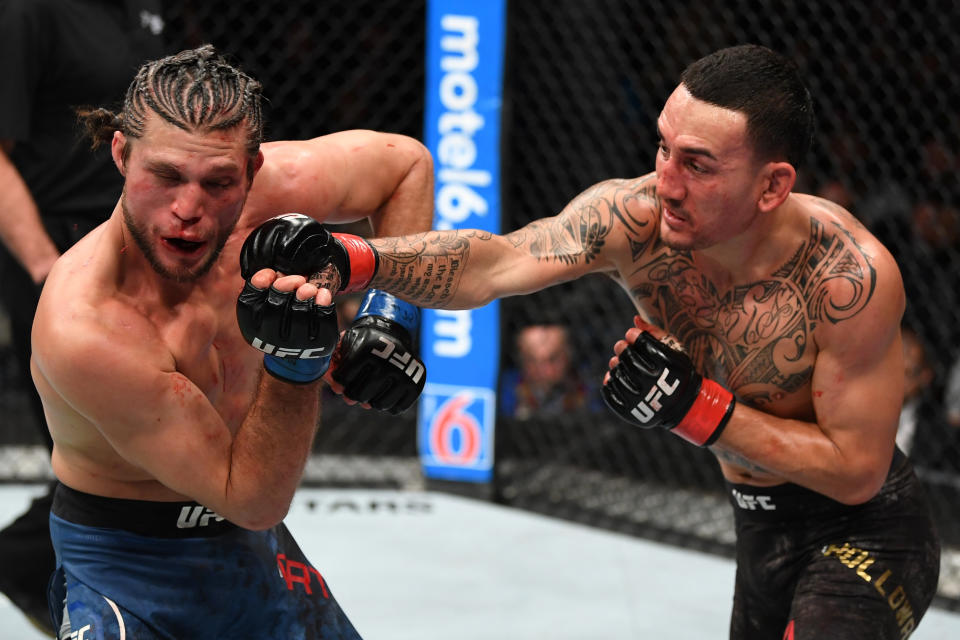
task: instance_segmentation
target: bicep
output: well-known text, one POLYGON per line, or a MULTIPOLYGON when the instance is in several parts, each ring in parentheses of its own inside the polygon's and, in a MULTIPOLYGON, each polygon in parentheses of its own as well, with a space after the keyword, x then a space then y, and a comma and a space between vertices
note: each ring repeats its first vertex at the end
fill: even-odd
POLYGON ((45 376, 64 401, 93 424, 118 455, 131 464, 142 469, 162 484, 206 504, 214 503, 223 493, 227 478, 231 436, 227 427, 209 400, 194 383, 178 372, 154 348, 150 349, 98 340, 81 341, 52 360, 47 357, 41 365, 45 376))
POLYGON ((396 188, 417 162, 430 156, 420 143, 405 136, 362 130, 351 130, 307 140, 275 142, 263 145, 264 165, 256 177, 247 202, 247 213, 262 220, 285 213, 296 212, 330 223, 347 223, 366 217, 377 211, 391 196, 396 188))
POLYGON ((817 423, 843 458, 854 466, 885 473, 893 447, 903 395, 903 375, 902 352, 898 325, 888 322, 873 322, 863 319, 839 336, 822 345, 815 364, 812 382, 812 394, 817 423))
POLYGON ((629 202, 633 193, 630 183, 620 180, 610 180, 593 186, 570 201, 558 215, 533 221, 524 227, 506 235, 507 241, 518 250, 515 255, 517 260, 524 261, 543 276, 543 284, 556 284, 593 272, 614 271, 619 263, 630 258, 630 243, 636 241, 634 229, 636 222, 634 216, 651 216, 649 211, 638 212, 635 204, 629 202))

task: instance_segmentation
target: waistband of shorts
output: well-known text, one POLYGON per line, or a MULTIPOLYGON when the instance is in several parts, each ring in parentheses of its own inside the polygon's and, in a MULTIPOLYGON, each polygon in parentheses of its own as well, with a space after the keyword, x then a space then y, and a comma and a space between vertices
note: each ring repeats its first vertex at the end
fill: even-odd
MULTIPOLYGON (((743 521, 764 521, 791 520, 799 518, 809 518, 813 514, 837 513, 857 509, 860 505, 846 505, 817 492, 793 483, 786 483, 765 487, 746 484, 726 482, 728 497, 735 511, 735 516, 743 521)), ((888 481, 893 474, 906 464, 908 458, 896 447, 887 477, 888 481)))
POLYGON ((195 502, 164 502, 124 499, 99 496, 79 491, 59 483, 54 492, 51 513, 69 522, 84 526, 121 530, 143 536, 162 538, 216 537, 239 528, 207 508, 195 502))

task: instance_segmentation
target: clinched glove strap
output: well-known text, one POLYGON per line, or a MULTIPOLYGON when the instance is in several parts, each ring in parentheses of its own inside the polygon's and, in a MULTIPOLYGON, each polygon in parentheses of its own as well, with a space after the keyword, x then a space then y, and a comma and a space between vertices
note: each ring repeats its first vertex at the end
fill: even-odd
POLYGON ((376 273, 379 265, 379 256, 376 250, 362 237, 351 234, 333 233, 333 238, 340 242, 347 254, 349 275, 345 278, 347 282, 341 284, 341 291, 349 293, 364 289, 376 273))
POLYGON ((420 324, 420 312, 419 308, 382 290, 376 289, 370 289, 364 297, 354 320, 369 316, 377 316, 391 320, 404 327, 412 336, 416 334, 420 324))
POLYGON ((718 439, 725 428, 732 414, 735 404, 735 399, 732 393, 711 379, 703 379, 699 392, 694 402, 681 421, 671 430, 677 435, 698 446, 705 447, 710 445, 718 439))
POLYGON ((322 377, 329 365, 332 355, 308 359, 287 358, 275 356, 270 354, 264 354, 264 369, 273 376, 285 382, 293 384, 308 384, 322 377))

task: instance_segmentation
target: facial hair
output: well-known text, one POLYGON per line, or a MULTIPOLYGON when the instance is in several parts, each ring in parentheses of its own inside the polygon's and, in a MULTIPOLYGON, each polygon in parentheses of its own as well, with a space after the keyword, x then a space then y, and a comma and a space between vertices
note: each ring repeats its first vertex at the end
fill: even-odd
POLYGON ((124 191, 121 195, 121 205, 124 223, 135 243, 155 272, 162 277, 178 283, 188 283, 196 281, 209 272, 219 257, 226 242, 236 225, 236 220, 228 229, 222 230, 217 235, 214 249, 200 265, 192 269, 182 269, 174 270, 167 267, 161 263, 155 250, 149 239, 149 235, 145 227, 135 219, 128 208, 124 191))

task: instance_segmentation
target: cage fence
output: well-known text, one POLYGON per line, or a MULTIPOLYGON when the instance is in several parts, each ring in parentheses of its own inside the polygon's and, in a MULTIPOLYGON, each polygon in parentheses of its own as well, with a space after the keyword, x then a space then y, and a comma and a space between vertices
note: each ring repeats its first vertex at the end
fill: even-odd
MULTIPOLYGON (((574 195, 602 179, 643 175, 653 169, 657 115, 686 63, 717 48, 744 42, 764 44, 796 60, 813 93, 819 127, 813 152, 801 172, 798 190, 823 195, 849 208, 889 248, 900 265, 908 296, 905 325, 922 343, 933 380, 912 397, 918 421, 909 452, 933 502, 945 549, 939 597, 943 605, 960 610, 960 430, 946 412, 949 371, 960 359, 960 188, 960 123, 955 109, 960 97, 960 5, 949 0, 756 3, 748 0, 643 3, 626 0, 518 0, 508 3, 502 158, 502 228, 506 231, 559 211, 574 195)), ((173 1, 164 3, 166 33, 174 50, 210 42, 264 84, 268 139, 307 138, 343 129, 370 128, 422 137, 425 18, 424 0, 279 1, 173 1)), ((733 548, 732 517, 715 459, 667 434, 629 430, 603 408, 589 405, 580 411, 498 419, 494 496, 504 504, 728 555, 733 548)), ((309 484, 420 487, 413 412, 396 419, 349 407, 325 397, 320 433, 304 481, 309 484)), ((616 341, 631 322, 634 310, 625 294, 608 278, 592 276, 536 294, 502 302, 502 371, 517 368, 515 338, 521 326, 547 321, 567 326, 571 351, 589 390, 594 394, 616 341)), ((18 385, 0 315, 0 478, 6 481, 41 481, 51 477, 46 452, 34 435, 26 392, 18 385)))

